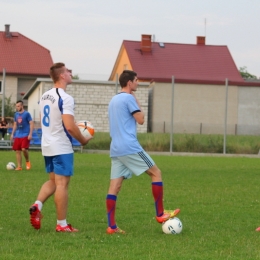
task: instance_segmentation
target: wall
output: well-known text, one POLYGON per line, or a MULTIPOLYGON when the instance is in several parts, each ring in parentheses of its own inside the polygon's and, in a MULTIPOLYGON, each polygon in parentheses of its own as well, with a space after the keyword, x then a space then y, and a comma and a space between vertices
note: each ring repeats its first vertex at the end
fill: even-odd
POLYGON ((237 133, 241 135, 249 134, 250 135, 259 135, 260 133, 260 88, 258 87, 240 87, 239 89, 239 93, 238 97, 239 101, 238 112, 238 122, 237 133))
POLYGON ((36 127, 40 127, 39 120, 40 120, 39 111, 39 107, 38 102, 39 102, 42 91, 42 86, 44 83, 39 82, 39 84, 37 88, 36 87, 32 93, 31 92, 30 99, 28 101, 28 109, 27 109, 29 113, 30 113, 32 117, 34 122, 36 123, 36 127))
MULTIPOLYGON (((218 134, 224 134, 224 129, 226 106, 226 86, 222 85, 205 85, 183 84, 176 83, 174 86, 174 133, 218 134)), ((94 124, 96 131, 103 132, 108 132, 108 117, 107 113, 108 105, 111 99, 116 92, 116 86, 115 82, 109 81, 90 81, 74 80, 72 84, 67 87, 67 92, 73 96, 75 101, 75 117, 76 121, 83 120, 89 120, 94 124)), ((260 87, 248 87, 228 86, 227 128, 227 134, 252 135, 256 135, 260 134, 260 87)), ((145 124, 142 126, 138 126, 138 132, 148 132, 148 92, 150 92, 149 115, 150 120, 149 131, 161 133, 171 131, 171 109, 172 87, 172 83, 153 83, 149 89, 149 83, 139 83, 138 91, 135 93, 140 102, 145 114, 145 124)), ((36 125, 39 120, 38 116, 39 112, 38 104, 39 98, 42 94, 53 86, 52 81, 48 79, 42 79, 34 84, 28 99, 28 111, 35 117, 36 125)), ((118 85, 117 89, 118 93, 122 89, 118 85)))
MULTIPOLYGON (((18 84, 17 77, 11 76, 5 76, 5 95, 8 99, 11 95, 11 102, 14 103, 17 101, 17 90, 18 84)), ((0 80, 3 80, 3 78, 4 77, 0 76, 0 80)), ((2 99, 2 94, 0 94, 0 98, 2 99)))
MULTIPOLYGON (((175 133, 192 133, 211 134, 224 133, 224 128, 226 105, 226 87, 219 85, 207 85, 185 84, 178 84, 174 84, 174 113, 173 117, 175 133)), ((153 86, 152 111, 152 118, 151 127, 153 132, 170 132, 171 128, 171 118, 172 110, 171 106, 172 92, 172 83, 157 83, 153 86)), ((228 121, 227 134, 235 134, 236 125, 238 121, 238 115, 237 111, 238 103, 238 88, 233 86, 229 86, 228 91, 228 107, 227 111, 228 115, 228 121)))
MULTIPOLYGON (((88 120, 92 122, 97 132, 109 132, 108 119, 108 105, 112 97, 116 94, 116 89, 119 93, 121 89, 120 85, 116 88, 115 82, 109 81, 90 81, 74 80, 72 84, 68 86, 66 92, 74 97, 75 105, 75 117, 76 121, 83 120, 88 120)), ((34 84, 31 90, 31 93, 28 98, 28 111, 32 114, 39 114, 39 109, 37 104, 39 100, 39 96, 38 93, 42 94, 53 86, 51 80, 45 80, 41 79, 41 81, 34 83, 34 84)), ((146 123, 143 125, 138 125, 137 132, 147 132, 147 125, 148 103, 148 83, 140 83, 136 95, 145 114, 146 123)), ((38 124, 37 119, 36 117, 36 124, 38 124)))
MULTIPOLYGON (((23 78, 19 77, 18 79, 17 96, 17 100, 21 100, 23 97, 23 93, 26 93, 32 84, 35 82, 36 78, 25 78, 27 77, 23 78)), ((24 101, 24 106, 26 110, 27 108, 27 101, 24 101)))

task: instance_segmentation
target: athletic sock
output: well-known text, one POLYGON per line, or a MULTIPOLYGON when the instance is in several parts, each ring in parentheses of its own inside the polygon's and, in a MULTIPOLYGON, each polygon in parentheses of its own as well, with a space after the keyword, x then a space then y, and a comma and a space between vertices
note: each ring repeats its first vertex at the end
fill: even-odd
POLYGON ((64 220, 57 220, 57 225, 60 225, 62 227, 66 227, 67 226, 67 222, 65 218, 64 220))
POLYGON ((115 214, 116 204, 117 196, 115 195, 107 194, 106 201, 107 212, 108 226, 112 228, 113 229, 117 228, 117 226, 115 220, 115 214))
POLYGON ((37 200, 36 199, 35 204, 39 205, 38 206, 38 208, 41 212, 43 205, 43 203, 41 201, 37 200))
POLYGON ((162 216, 164 212, 163 201, 163 183, 161 182, 152 182, 152 193, 154 198, 156 211, 156 216, 162 216))

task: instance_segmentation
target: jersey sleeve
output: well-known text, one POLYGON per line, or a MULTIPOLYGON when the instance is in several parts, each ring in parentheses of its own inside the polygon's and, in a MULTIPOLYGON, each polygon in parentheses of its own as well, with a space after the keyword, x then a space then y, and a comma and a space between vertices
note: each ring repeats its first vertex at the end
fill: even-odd
POLYGON ((136 112, 140 112, 141 111, 137 103, 135 98, 131 95, 130 95, 127 103, 129 111, 132 115, 136 113, 136 112))
POLYGON ((30 113, 28 111, 27 114, 27 118, 28 122, 32 121, 32 118, 30 113))
POLYGON ((63 103, 63 114, 69 114, 74 116, 74 99, 69 95, 68 95, 64 98, 63 103))

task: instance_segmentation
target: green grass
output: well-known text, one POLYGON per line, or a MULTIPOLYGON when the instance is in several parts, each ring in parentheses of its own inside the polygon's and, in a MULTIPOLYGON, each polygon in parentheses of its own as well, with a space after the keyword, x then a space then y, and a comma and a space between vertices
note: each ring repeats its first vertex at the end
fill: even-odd
POLYGON ((183 223, 183 232, 179 235, 166 235, 162 233, 161 225, 156 222, 154 218, 155 213, 149 177, 145 174, 124 182, 122 190, 118 197, 117 214, 117 224, 129 233, 125 235, 105 235, 107 225, 105 199, 109 183, 110 167, 110 160, 108 155, 75 153, 75 176, 71 178, 68 221, 81 230, 79 233, 55 233, 56 218, 53 198, 46 202, 43 208, 42 230, 36 231, 30 226, 28 209, 35 200, 41 185, 49 177, 44 172, 43 160, 40 152, 31 152, 32 170, 18 172, 5 170, 5 166, 8 161, 15 161, 15 153, 10 151, 1 151, 0 162, 1 181, 0 188, 1 207, 0 212, 0 258, 5 260, 14 259, 25 260, 34 259, 70 259, 132 259, 182 259, 260 259, 260 233, 254 231, 260 225, 259 168, 259 159, 253 158, 152 156, 163 173, 164 185, 164 204, 166 209, 180 208, 181 212, 179 216, 183 223))

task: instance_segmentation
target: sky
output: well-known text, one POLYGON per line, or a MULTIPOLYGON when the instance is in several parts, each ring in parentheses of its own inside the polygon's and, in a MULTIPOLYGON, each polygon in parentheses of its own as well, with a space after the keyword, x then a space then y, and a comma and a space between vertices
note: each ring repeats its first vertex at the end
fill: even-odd
POLYGON ((20 33, 48 49, 51 53, 54 62, 64 62, 68 68, 73 70, 73 75, 78 75, 80 79, 107 80, 111 73, 123 40, 141 41, 141 34, 151 34, 156 42, 173 43, 196 44, 196 36, 206 36, 206 44, 227 46, 238 69, 245 66, 248 72, 260 78, 260 0, 133 0, 129 1, 119 0, 9 0, 0 0, 0 31, 5 31, 5 24, 10 24, 10 31, 20 33))

